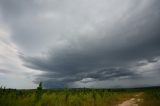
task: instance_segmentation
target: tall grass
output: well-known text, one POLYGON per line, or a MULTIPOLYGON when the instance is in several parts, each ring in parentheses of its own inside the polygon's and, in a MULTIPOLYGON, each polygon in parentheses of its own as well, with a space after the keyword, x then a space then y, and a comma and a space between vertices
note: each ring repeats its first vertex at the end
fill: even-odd
POLYGON ((147 89, 143 91, 145 92, 143 97, 144 101, 145 102, 142 102, 141 106, 160 106, 160 88, 153 88, 151 89, 147 89))
POLYGON ((67 89, 47 90, 39 90, 41 91, 33 90, 22 90, 0 89, 0 106, 114 106, 120 103, 125 100, 127 100, 132 97, 136 94, 140 92, 144 92, 143 98, 144 100, 144 102, 140 105, 145 106, 160 106, 160 89, 127 89, 123 90, 101 89, 67 89), (148 105, 146 104, 144 103, 148 103, 148 105))

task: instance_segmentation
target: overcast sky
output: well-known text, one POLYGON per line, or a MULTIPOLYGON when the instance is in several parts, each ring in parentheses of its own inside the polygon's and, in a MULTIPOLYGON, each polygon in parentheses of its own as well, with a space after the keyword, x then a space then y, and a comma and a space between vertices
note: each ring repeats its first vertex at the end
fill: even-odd
POLYGON ((40 81, 43 81, 44 88, 78 87, 114 88, 125 87, 132 87, 155 86, 160 85, 160 0, 0 0, 0 85, 12 88, 35 88, 40 81))

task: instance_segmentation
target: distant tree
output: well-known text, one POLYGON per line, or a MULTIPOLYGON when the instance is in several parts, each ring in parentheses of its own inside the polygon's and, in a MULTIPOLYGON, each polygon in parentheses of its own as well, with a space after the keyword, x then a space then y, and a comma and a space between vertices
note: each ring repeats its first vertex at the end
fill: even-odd
POLYGON ((42 84, 42 82, 40 82, 38 88, 37 86, 37 90, 42 90, 43 89, 42 84))
POLYGON ((2 85, 0 88, 1 89, 3 89, 2 85))
POLYGON ((42 82, 40 82, 39 85, 36 90, 36 95, 38 101, 40 98, 41 98, 43 86, 42 88, 42 82))
POLYGON ((6 91, 6 87, 4 85, 3 91, 6 91))

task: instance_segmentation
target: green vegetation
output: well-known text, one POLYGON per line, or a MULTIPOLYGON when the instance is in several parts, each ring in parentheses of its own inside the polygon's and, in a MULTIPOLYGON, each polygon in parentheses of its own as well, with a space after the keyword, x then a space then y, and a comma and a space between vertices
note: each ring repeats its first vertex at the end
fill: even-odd
POLYGON ((36 99, 37 101, 40 100, 40 99, 42 95, 43 90, 41 89, 43 89, 42 86, 42 82, 40 82, 38 87, 37 88, 36 92, 35 96, 36 94, 36 99))
POLYGON ((142 98, 144 99, 144 103, 143 101, 142 104, 139 106, 160 106, 160 88, 151 88, 147 89, 143 89, 144 93, 143 97, 142 98))
POLYGON ((139 93, 143 93, 143 95, 141 97, 144 99, 140 106, 160 106, 160 88, 156 88, 136 89, 85 89, 87 88, 79 89, 62 89, 46 90, 48 89, 43 90, 42 87, 42 83, 40 83, 38 88, 35 90, 24 90, 6 89, 2 87, 1 86, 0 93, 0 106, 115 106, 123 101, 127 100, 132 97, 139 93))

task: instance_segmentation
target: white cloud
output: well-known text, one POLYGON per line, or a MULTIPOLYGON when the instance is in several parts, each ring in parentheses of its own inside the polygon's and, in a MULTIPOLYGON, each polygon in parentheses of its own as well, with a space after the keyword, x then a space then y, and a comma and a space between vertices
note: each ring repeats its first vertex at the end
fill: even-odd
POLYGON ((9 31, 5 30, 1 28, 0 31, 0 73, 1 85, 4 86, 12 88, 34 88, 36 86, 32 81, 34 78, 29 74, 35 75, 33 74, 37 74, 37 71, 30 69, 27 68, 22 65, 23 64, 18 55, 19 55, 19 52, 17 47, 12 43, 11 43, 10 39, 10 35, 9 31))

